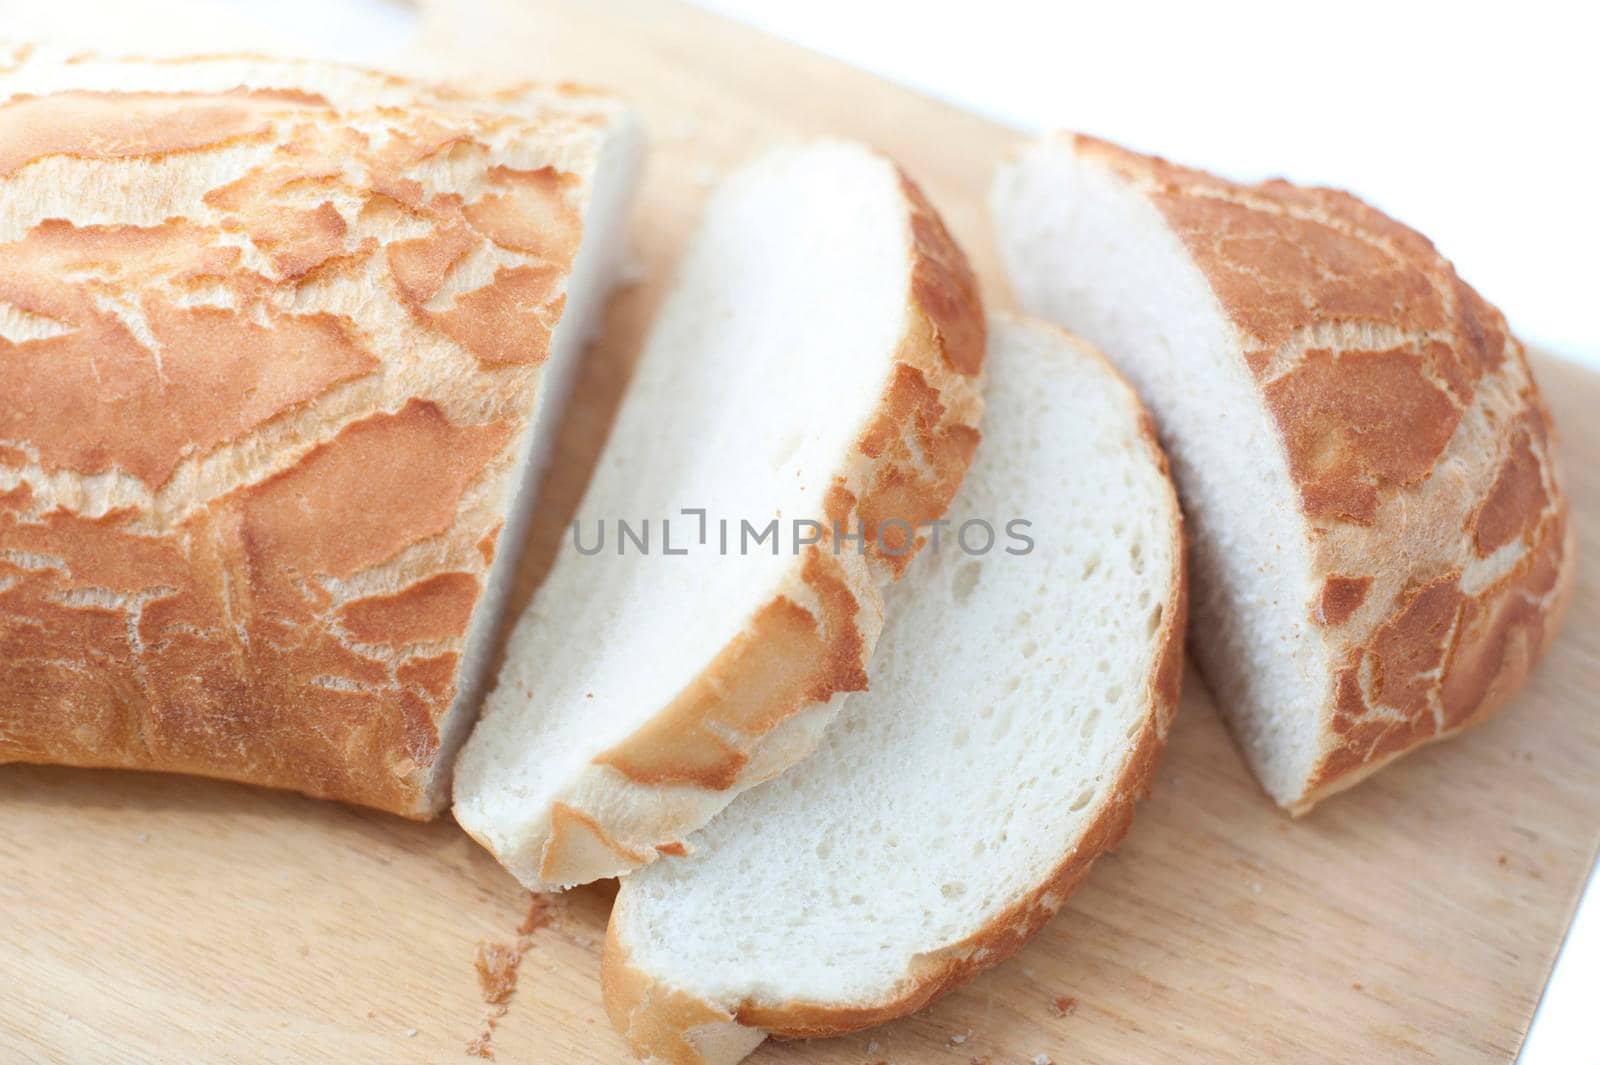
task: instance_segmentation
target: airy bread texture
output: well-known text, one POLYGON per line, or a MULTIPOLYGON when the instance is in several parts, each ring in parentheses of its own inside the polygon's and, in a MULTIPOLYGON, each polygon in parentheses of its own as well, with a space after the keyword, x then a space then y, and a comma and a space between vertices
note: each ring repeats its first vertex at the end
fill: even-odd
POLYGON ((480 699, 495 630, 567 372, 621 266, 623 221, 637 165, 638 137, 624 108, 605 96, 528 88, 480 98, 332 65, 238 57, 185 60, 109 60, 0 46, 0 532, 0 760, 179 771, 268 785, 424 817, 443 807, 450 764, 480 699))
POLYGON ((976 448, 985 329, 975 283, 964 258, 920 193, 893 164, 852 143, 824 142, 777 150, 740 169, 715 192, 648 342, 569 541, 510 643, 506 665, 459 763, 456 818, 531 889, 562 887, 620 874, 670 852, 741 792, 809 754, 843 693, 860 690, 882 621, 881 587, 901 571, 919 546, 905 532, 944 513, 976 448), (744 532, 776 520, 776 538, 754 544, 744 532), (650 539, 648 553, 617 529, 623 519, 650 539), (864 527, 868 543, 844 542, 864 527))
POLYGON ((642 1059, 672 1065, 714 1065, 742 1059, 770 1032, 790 1036, 836 1035, 904 1015, 1013 952, 1059 909, 1095 860, 1121 838, 1162 748, 1177 704, 1186 606, 1180 513, 1152 427, 1133 392, 1095 351, 1052 326, 1005 318, 992 323, 985 439, 951 512, 952 532, 968 521, 1029 521, 1030 552, 1005 537, 988 553, 970 554, 953 535, 918 560, 904 583, 892 590, 869 692, 851 697, 812 758, 737 800, 694 839, 688 857, 667 858, 624 879, 611 916, 602 966, 608 1015, 642 1059))
POLYGON ((1277 802, 1298 814, 1409 750, 1481 720, 1518 689, 1555 634, 1573 576, 1574 546, 1549 417, 1522 351, 1499 313, 1465 284, 1426 239, 1344 193, 1274 182, 1244 187, 1081 136, 1045 138, 1000 174, 993 195, 994 222, 1006 267, 1023 306, 1082 334, 1112 354, 1150 405, 1171 458, 1193 538, 1195 654, 1263 786, 1277 802))

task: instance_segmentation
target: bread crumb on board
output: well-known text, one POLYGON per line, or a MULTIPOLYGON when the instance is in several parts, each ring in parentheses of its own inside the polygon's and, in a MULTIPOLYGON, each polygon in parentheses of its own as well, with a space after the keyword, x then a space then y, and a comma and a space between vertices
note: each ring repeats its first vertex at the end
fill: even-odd
POLYGON ((528 912, 517 928, 518 937, 525 937, 540 929, 548 926, 552 919, 549 896, 541 894, 531 894, 528 912))
MULTIPOLYGON (((551 923, 549 896, 530 893, 529 909, 516 930, 516 936, 511 942, 493 941, 479 941, 475 964, 481 997, 488 1007, 482 1031, 465 1045, 467 1053, 489 1061, 495 1058, 492 1042, 493 1034, 500 1020, 506 1015, 517 984, 518 968, 523 956, 533 945, 532 934, 551 923)), ((416 1030, 411 1028, 407 1037, 414 1035, 416 1030)))
POLYGON ((1054 1065, 1053 1061, 1048 1054, 1038 1053, 1032 1059, 1032 1065, 1054 1065))
POLYGON ((1078 1000, 1075 996, 1059 996, 1052 1001, 1052 1010, 1057 1017, 1066 1017, 1077 1010, 1078 1000))
POLYGON ((475 963, 482 997, 486 1004, 498 1006, 507 1004, 515 991, 518 967, 521 959, 521 953, 516 942, 482 941, 479 945, 475 963))

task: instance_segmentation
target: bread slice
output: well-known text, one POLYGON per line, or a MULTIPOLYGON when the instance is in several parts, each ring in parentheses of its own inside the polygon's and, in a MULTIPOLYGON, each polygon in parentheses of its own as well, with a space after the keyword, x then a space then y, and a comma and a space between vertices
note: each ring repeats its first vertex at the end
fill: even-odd
POLYGON ((640 140, 627 111, 611 97, 535 88, 477 97, 338 66, 245 58, 112 61, 14 45, 0 53, 0 459, 0 760, 181 771, 292 789, 421 817, 443 808, 452 758, 472 718, 568 371, 618 274, 640 140))
POLYGON ((1138 398, 1097 353, 1051 325, 1007 318, 993 322, 984 442, 951 512, 950 532, 891 594, 869 692, 851 698, 811 759, 736 801, 695 838, 688 857, 666 859, 623 880, 611 917, 603 963, 605 1008, 641 1059, 673 1065, 710 1065, 740 1060, 769 1032, 789 1036, 830 1036, 902 1016, 1013 952, 1059 909, 1095 859, 1122 838, 1165 740, 1178 697, 1185 612, 1181 521, 1164 460, 1138 398), (987 552, 982 527, 987 521, 997 536, 987 552))
POLYGON ((1519 688, 1555 633, 1573 573, 1573 542, 1551 424, 1521 348, 1498 313, 1466 285, 1427 240, 1345 193, 1273 182, 1245 187, 1081 136, 1041 140, 999 176, 993 194, 994 225, 1017 297, 1029 310, 1071 328, 1111 353, 1150 405, 1170 456, 1193 536, 1195 655, 1260 781, 1276 802, 1298 813, 1410 750, 1483 719, 1519 688))
POLYGON ((563 887, 625 872, 671 851, 737 794, 807 755, 844 692, 860 690, 881 623, 881 588, 915 553, 908 531, 943 514, 976 447, 984 328, 975 283, 964 259, 916 188, 888 161, 852 143, 822 142, 776 150, 736 172, 713 196, 649 340, 568 542, 508 647, 507 663, 459 763, 455 812, 459 821, 531 889, 563 887))

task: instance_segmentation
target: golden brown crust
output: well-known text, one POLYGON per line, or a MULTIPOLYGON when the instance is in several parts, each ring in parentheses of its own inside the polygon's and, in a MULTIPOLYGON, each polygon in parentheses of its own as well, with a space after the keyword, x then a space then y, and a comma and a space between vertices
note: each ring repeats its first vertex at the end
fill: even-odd
POLYGON ((493 144, 508 143, 590 165, 602 134, 502 115, 437 110, 422 86, 412 107, 336 111, 317 94, 293 91, 63 93, 9 99, 0 80, 0 194, 49 211, 0 243, 0 323, 0 337, 0 663, 0 759, 179 771, 288 788, 414 815, 429 815, 441 724, 456 698, 464 640, 495 557, 504 497, 577 245, 587 173, 497 166, 493 144), (130 182, 129 202, 163 196, 162 221, 115 221, 118 202, 49 207, 32 187, 42 164, 68 167, 85 189, 130 182), (502 265, 484 282, 451 281, 450 267, 489 247, 502 265), (437 188, 439 153, 449 151, 463 191, 437 188))
POLYGON ((448 572, 429 577, 393 594, 374 596, 349 602, 339 612, 339 623, 345 632, 361 643, 402 645, 446 640, 465 631, 481 590, 479 578, 471 573, 448 572))
POLYGON ((981 373, 986 347, 987 319, 973 310, 982 306, 977 281, 970 264, 917 184, 901 172, 901 187, 909 206, 912 239, 916 252, 912 275, 912 298, 931 327, 934 341, 946 365, 959 374, 972 377, 981 373))
POLYGON ((74 225, 47 219, 20 240, 0 246, 0 301, 52 325, 49 334, 17 343, 0 336, 0 378, 8 401, 0 407, 0 437, 31 447, 43 469, 87 475, 118 469, 159 488, 184 458, 209 451, 246 434, 295 405, 311 401, 335 385, 367 375, 380 365, 345 322, 330 314, 289 314, 265 304, 259 309, 179 305, 178 294, 156 287, 161 280, 221 283, 239 272, 239 249, 215 246, 216 233, 178 219, 153 227, 74 225), (138 336, 139 318, 109 301, 126 291, 149 334, 146 341, 138 336), (62 275, 95 268, 102 278, 62 285, 62 275))
POLYGON ((281 95, 238 92, 200 97, 147 93, 65 92, 42 97, 24 96, 0 102, 0 178, 10 176, 28 164, 52 156, 102 160, 165 156, 265 138, 272 127, 271 115, 288 103, 281 95))
POLYGON ((631 850, 613 839, 597 820, 568 804, 557 802, 551 806, 549 840, 543 855, 539 876, 548 883, 559 883, 566 870, 575 869, 615 870, 635 867, 647 860, 647 856, 631 850))
POLYGON ((1080 136, 1075 150, 1111 168, 1149 197, 1190 253, 1240 337, 1244 357, 1279 431, 1305 523, 1321 600, 1306 606, 1335 666, 1320 727, 1321 754, 1297 795, 1282 800, 1298 813, 1416 745, 1450 735, 1505 703, 1549 644, 1574 564, 1553 429, 1522 350, 1499 313, 1465 284, 1425 238, 1343 192, 1272 182, 1246 187, 1080 136))
POLYGON ((1389 615, 1365 643, 1353 647, 1337 678, 1333 730, 1339 740, 1320 762, 1295 813, 1303 813, 1320 800, 1356 782, 1413 747, 1446 737, 1493 714, 1520 688, 1557 633, 1575 575, 1575 543, 1564 500, 1538 542, 1506 574, 1474 597, 1461 592, 1459 571, 1453 571, 1411 591, 1398 610, 1389 615), (1386 711, 1382 716, 1371 713, 1376 705, 1386 711), (1399 710, 1398 720, 1387 712, 1399 710))
POLYGON ((987 321, 975 279, 964 255, 916 184, 902 172, 898 173, 910 220, 912 278, 906 332, 875 417, 857 443, 861 471, 847 480, 856 505, 855 515, 828 514, 831 521, 859 521, 868 539, 868 558, 896 579, 921 547, 921 540, 907 541, 904 526, 885 527, 896 519, 912 529, 945 513, 953 499, 976 452, 982 409, 981 388, 987 321))
POLYGON ((907 362, 900 362, 881 404, 879 416, 860 437, 859 451, 874 462, 854 515, 859 521, 872 558, 899 576, 920 548, 914 531, 946 512, 975 453, 980 436, 977 427, 948 419, 938 390, 930 385, 924 373, 907 362))
POLYGON ((463 216, 473 230, 502 248, 538 255, 557 261, 568 260, 576 254, 581 230, 581 216, 573 200, 582 190, 574 175, 564 173, 551 166, 529 171, 521 171, 502 166, 489 169, 488 178, 493 192, 463 207, 463 216))
MULTIPOLYGON (((413 809, 415 781, 437 745, 436 725, 455 689, 408 684, 390 676, 384 658, 342 629, 336 613, 373 606, 371 598, 335 602, 320 581, 347 578, 390 558, 412 542, 438 536, 454 522, 462 497, 504 446, 507 432, 498 427, 453 427, 433 406, 414 401, 399 413, 356 421, 286 471, 217 500, 162 537, 141 530, 137 513, 122 510, 97 519, 33 506, 0 512, 0 544, 11 559, 28 559, 0 597, 0 676, 8 696, 6 732, 0 755, 12 760, 170 770, 273 785, 405 811, 413 809)), ((410 623, 459 641, 466 624, 458 603, 449 603, 410 623)))
POLYGON ((1541 475, 1541 463, 1534 445, 1536 439, 1543 443, 1549 427, 1540 412, 1532 411, 1523 416, 1522 423, 1514 427, 1512 448, 1483 501, 1469 519, 1476 553, 1485 558, 1515 539, 1537 537, 1541 519, 1550 508, 1549 494, 1541 475))
POLYGON ((693 1039, 692 1034, 708 1029, 738 1027, 732 1012, 710 1005, 692 994, 663 985, 630 963, 613 921, 608 927, 602 954, 601 979, 603 1003, 610 1021, 640 1059, 652 1065, 730 1065, 739 1058, 717 1059, 705 1053, 693 1039))
POLYGON ((1324 579, 1322 592, 1314 619, 1322 625, 1333 627, 1341 625, 1350 618, 1361 605, 1372 583, 1372 576, 1349 577, 1333 574, 1324 579))

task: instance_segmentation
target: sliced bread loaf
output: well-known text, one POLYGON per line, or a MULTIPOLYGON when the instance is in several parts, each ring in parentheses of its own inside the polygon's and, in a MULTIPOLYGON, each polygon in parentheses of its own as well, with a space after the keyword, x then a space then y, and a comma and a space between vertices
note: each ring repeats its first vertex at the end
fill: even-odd
POLYGON ((824 142, 775 151, 738 171, 714 194, 649 340, 568 542, 510 642, 506 665, 458 765, 455 816, 523 882, 533 888, 562 887, 624 872, 671 851, 738 793, 809 754, 842 693, 860 690, 881 623, 881 585, 901 569, 917 548, 909 530, 943 515, 976 446, 984 327, 974 280, 961 254, 916 188, 889 162, 854 144, 824 142))
POLYGON ((289 788, 423 817, 443 807, 452 758, 474 713, 566 374, 619 270, 639 139, 625 109, 608 97, 548 88, 476 97, 333 65, 240 58, 110 61, 19 45, 0 54, 0 571, 0 759, 180 771, 289 788))
POLYGON ((993 193, 994 222, 1007 270, 1023 305, 1105 347, 1152 406, 1192 529, 1195 655, 1263 786, 1278 803, 1299 813, 1407 751, 1484 718, 1516 691, 1555 633, 1573 573, 1573 544, 1550 421, 1523 353, 1500 314, 1460 279, 1426 239, 1344 193, 1281 183, 1243 186, 1082 137, 1046 138, 1000 175, 993 193))
POLYGON ((1097 857, 1121 839, 1165 740, 1178 695, 1185 610, 1179 509, 1148 419, 1134 394, 1098 354, 1054 327, 1014 319, 993 322, 984 442, 951 512, 950 532, 891 593, 869 692, 851 697, 811 759, 737 800, 693 840, 689 856, 667 858, 624 879, 612 913, 603 962, 605 1008, 641 1059, 675 1065, 737 1062, 769 1032, 792 1036, 833 1035, 901 1016, 1012 953, 1060 907, 1097 857), (979 521, 999 532, 987 552, 979 521))

